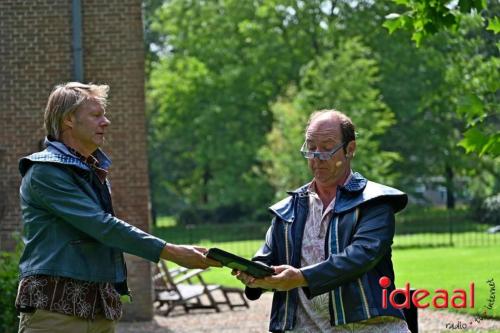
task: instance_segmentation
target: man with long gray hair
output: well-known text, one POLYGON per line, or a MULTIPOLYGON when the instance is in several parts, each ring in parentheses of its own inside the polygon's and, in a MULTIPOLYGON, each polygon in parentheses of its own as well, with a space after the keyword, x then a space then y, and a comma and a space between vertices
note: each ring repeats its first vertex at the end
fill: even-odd
POLYGON ((122 314, 122 300, 130 298, 127 285, 127 273, 123 252, 130 253, 156 263, 162 258, 189 268, 205 268, 220 264, 205 257, 206 248, 170 244, 139 229, 119 219, 114 214, 107 177, 111 162, 99 147, 104 143, 105 135, 110 123, 105 114, 109 86, 70 82, 55 87, 48 99, 44 119, 47 136, 45 140, 46 149, 21 159, 19 166, 22 177, 20 191, 25 247, 20 262, 20 283, 16 300, 16 308, 21 312, 19 332, 69 332, 73 333, 100 332, 114 332, 115 324, 122 314))

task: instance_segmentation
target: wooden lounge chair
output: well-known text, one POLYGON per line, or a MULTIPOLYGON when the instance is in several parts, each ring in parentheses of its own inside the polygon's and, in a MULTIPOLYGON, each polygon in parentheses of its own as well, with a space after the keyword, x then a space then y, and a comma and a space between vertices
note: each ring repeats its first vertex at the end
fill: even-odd
POLYGON ((178 268, 170 270, 164 261, 160 260, 157 267, 157 274, 154 275, 155 295, 155 300, 158 304, 158 309, 166 304, 167 308, 164 314, 166 317, 177 305, 182 305, 185 311, 188 312, 192 309, 215 309, 216 313, 221 311, 211 292, 220 288, 220 285, 207 285, 201 276, 202 270, 190 270, 183 268, 178 268), (198 283, 194 284, 195 278, 198 283))
POLYGON ((161 260, 157 266, 157 271, 153 278, 155 289, 155 302, 157 302, 157 307, 160 308, 166 304, 167 308, 163 315, 167 316, 177 305, 182 305, 186 313, 193 309, 213 309, 217 312, 221 312, 219 305, 224 304, 229 306, 232 311, 234 307, 244 306, 248 307, 248 303, 244 297, 242 289, 223 287, 219 285, 206 284, 202 276, 203 270, 197 269, 188 269, 180 267, 173 269, 169 269, 165 261, 161 260), (232 292, 240 295, 242 302, 236 304, 232 302, 229 296, 232 292), (222 301, 216 301, 213 292, 219 289, 225 299, 222 301))
POLYGON ((244 293, 242 289, 229 287, 221 286, 221 290, 224 296, 225 300, 225 302, 219 302, 219 304, 227 304, 230 308, 232 310, 236 307, 244 307, 249 308, 249 305, 244 295, 244 293), (228 295, 233 293, 236 294, 240 297, 241 301, 240 303, 233 303, 228 295))

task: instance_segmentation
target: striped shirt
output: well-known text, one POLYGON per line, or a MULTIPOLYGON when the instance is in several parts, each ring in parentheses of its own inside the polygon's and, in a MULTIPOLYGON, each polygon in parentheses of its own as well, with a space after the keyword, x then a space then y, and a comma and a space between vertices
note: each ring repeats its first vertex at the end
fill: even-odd
MULTIPOLYGON (((333 333, 356 332, 364 332, 368 333, 383 332, 407 333, 409 332, 406 322, 399 318, 387 316, 374 317, 364 321, 335 326, 330 326, 329 297, 328 293, 321 294, 309 300, 303 290, 299 287, 299 300, 296 315, 296 325, 292 332, 299 333, 333 333)), ((325 238, 327 234, 328 225, 332 217, 335 201, 335 197, 324 210, 323 204, 319 196, 316 192, 315 182, 313 181, 309 188, 309 212, 305 225, 302 243, 301 258, 301 267, 317 264, 325 259, 325 238)), ((347 184, 351 177, 350 175, 344 184, 347 184)))

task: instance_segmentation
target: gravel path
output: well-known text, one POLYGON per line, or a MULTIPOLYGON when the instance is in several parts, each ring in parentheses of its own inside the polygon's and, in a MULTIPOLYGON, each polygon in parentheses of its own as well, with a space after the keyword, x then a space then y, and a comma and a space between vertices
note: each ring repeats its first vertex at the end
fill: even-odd
MULTIPOLYGON (((272 294, 264 294, 259 301, 250 302, 250 309, 244 308, 236 308, 231 312, 227 306, 222 306, 220 314, 210 310, 194 310, 187 314, 183 311, 182 307, 177 308, 166 317, 158 313, 151 322, 140 322, 132 323, 122 322, 118 324, 117 333, 225 333, 233 332, 250 333, 258 333, 267 332, 271 307, 272 294)), ((433 332, 500 332, 500 320, 481 320, 477 324, 472 316, 453 313, 445 311, 424 310, 419 310, 419 331, 423 333, 433 332), (446 329, 446 323, 453 325, 454 329, 446 329)))

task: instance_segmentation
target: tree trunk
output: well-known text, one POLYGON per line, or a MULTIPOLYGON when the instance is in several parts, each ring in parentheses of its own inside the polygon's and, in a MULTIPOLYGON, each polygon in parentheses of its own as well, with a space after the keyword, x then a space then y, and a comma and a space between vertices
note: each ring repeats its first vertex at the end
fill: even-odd
POLYGON ((208 167, 205 167, 204 169, 203 176, 203 180, 202 199, 202 205, 207 205, 208 203, 209 198, 208 195, 208 184, 211 178, 211 173, 208 167))
POLYGON ((447 203, 447 209, 454 209, 455 207, 455 191, 453 179, 454 177, 454 173, 452 167, 447 163, 445 167, 446 179, 446 183, 447 203))

